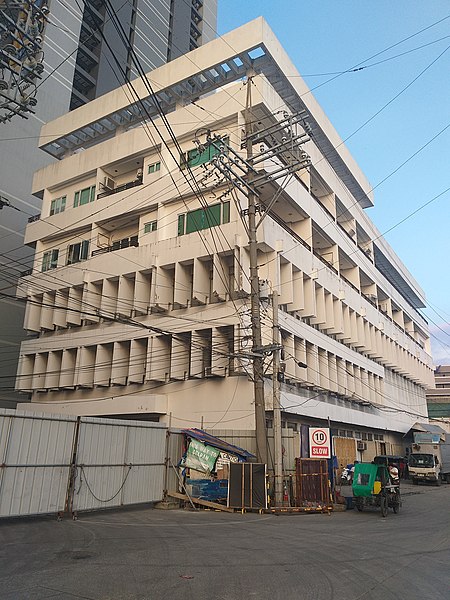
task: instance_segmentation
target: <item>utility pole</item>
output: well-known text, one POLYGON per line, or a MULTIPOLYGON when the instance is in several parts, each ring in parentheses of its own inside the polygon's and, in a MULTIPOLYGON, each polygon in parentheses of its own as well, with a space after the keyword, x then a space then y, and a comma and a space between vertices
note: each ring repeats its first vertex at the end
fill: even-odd
POLYGON ((253 364, 256 440, 257 457, 259 462, 267 464, 267 438, 265 413, 263 357, 261 351, 262 343, 261 328, 259 283, 257 257, 256 197, 251 185, 253 174, 253 151, 251 97, 252 78, 250 75, 247 79, 247 89, 245 115, 246 159, 249 166, 247 170, 246 179, 249 185, 248 202, 248 227, 250 263, 251 309, 253 364))
MULTIPOLYGON (((241 218, 248 216, 247 230, 250 258, 250 268, 252 351, 248 356, 253 363, 256 441, 257 455, 259 462, 267 464, 268 454, 264 391, 264 358, 273 352, 274 344, 262 345, 260 306, 260 284, 258 274, 257 247, 257 230, 274 207, 282 191, 283 186, 274 191, 270 200, 262 200, 264 186, 273 186, 277 180, 307 168, 311 165, 311 159, 301 146, 310 139, 308 132, 307 113, 303 111, 293 114, 281 110, 267 117, 264 124, 255 118, 252 112, 252 102, 251 91, 253 75, 249 73, 247 77, 247 90, 244 117, 244 137, 240 149, 246 151, 246 159, 219 136, 214 136, 211 141, 219 152, 211 162, 201 182, 203 185, 213 177, 218 181, 234 185, 247 199, 249 208, 241 210, 241 218), (274 170, 266 171, 265 161, 279 164, 274 170), (259 146, 259 150, 255 155, 253 151, 254 144, 259 146), (256 223, 257 213, 260 217, 256 223), (281 119, 275 117, 282 114, 281 119)), ((282 484, 282 475, 278 479, 282 484)))
POLYGON ((272 295, 273 319, 273 365, 272 372, 273 394, 273 420, 274 442, 274 450, 275 506, 281 506, 283 499, 283 474, 282 451, 282 429, 279 379, 280 373, 280 336, 278 320, 278 292, 274 289, 272 295))

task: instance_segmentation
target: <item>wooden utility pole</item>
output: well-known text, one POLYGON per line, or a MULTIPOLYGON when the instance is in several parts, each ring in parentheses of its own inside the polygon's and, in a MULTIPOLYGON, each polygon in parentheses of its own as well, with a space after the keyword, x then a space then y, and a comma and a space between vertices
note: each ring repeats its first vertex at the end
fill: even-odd
MULTIPOLYGON (((255 409, 256 445, 258 461, 267 465, 267 440, 264 393, 264 380, 261 327, 259 282, 257 258, 256 197, 250 186, 250 190, 248 194, 248 216, 250 267, 251 304, 251 314, 253 362, 254 395, 255 409)), ((253 157, 252 124, 252 100, 251 95, 252 79, 250 75, 247 80, 247 89, 245 115, 246 157, 249 167, 247 171, 247 183, 251 184, 253 174, 251 169, 253 157)))
POLYGON ((279 375, 280 375, 280 339, 278 319, 278 292, 274 289, 272 295, 273 317, 273 359, 272 372, 273 394, 273 420, 274 442, 274 474, 275 506, 281 506, 283 499, 283 474, 282 451, 282 430, 279 375))

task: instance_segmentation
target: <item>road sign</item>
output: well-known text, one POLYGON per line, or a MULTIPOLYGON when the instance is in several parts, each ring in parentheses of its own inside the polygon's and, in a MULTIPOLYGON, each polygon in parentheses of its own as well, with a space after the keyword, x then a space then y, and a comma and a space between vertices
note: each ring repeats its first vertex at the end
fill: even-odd
POLYGON ((330 437, 330 432, 329 428, 317 428, 309 427, 309 434, 310 458, 331 458, 330 437))

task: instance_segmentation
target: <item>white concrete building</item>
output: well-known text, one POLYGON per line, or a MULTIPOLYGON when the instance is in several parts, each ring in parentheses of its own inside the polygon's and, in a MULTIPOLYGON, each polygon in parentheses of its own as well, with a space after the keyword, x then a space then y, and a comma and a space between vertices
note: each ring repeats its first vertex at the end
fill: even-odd
MULTIPOLYGON (((156 102, 141 79, 134 82, 142 103, 130 103, 120 88, 42 127, 40 147, 60 160, 35 174, 33 192, 43 198, 42 217, 28 226, 25 241, 36 250, 33 273, 22 279, 21 293, 28 298, 25 327, 32 337, 22 344, 17 388, 29 393, 36 410, 92 415, 142 415, 177 426, 241 429, 254 429, 253 385, 249 378, 250 363, 241 357, 250 350, 248 241, 241 213, 246 207, 246 196, 220 179, 207 178, 207 160, 219 151, 207 142, 207 131, 224 139, 225 152, 245 155, 242 147, 247 75, 252 75, 252 113, 255 129, 263 129, 288 114, 306 110, 311 139, 302 146, 311 158, 311 167, 264 187, 259 198, 260 208, 273 204, 258 230, 259 277, 279 293, 279 320, 284 350, 285 378, 282 389, 283 420, 291 426, 330 419, 341 436, 383 440, 383 432, 405 433, 426 411, 425 389, 434 383, 427 324, 417 309, 424 306, 424 293, 363 211, 373 203, 370 185, 263 19, 258 19, 150 73, 150 79, 177 144, 155 109, 156 102), (179 169, 187 161, 196 180, 188 169, 179 169)), ((272 340, 271 310, 263 309, 263 342, 272 340)), ((269 363, 265 402, 269 419, 272 403, 269 363)), ((266 160, 257 166, 262 173, 273 171, 274 163, 266 160)))
MULTIPOLYGON (((31 195, 32 177, 35 171, 54 161, 50 155, 40 151, 37 145, 40 130, 43 124, 117 87, 124 82, 123 72, 135 77, 137 73, 132 61, 132 54, 124 45, 120 35, 115 27, 109 11, 113 10, 125 32, 124 36, 140 59, 145 71, 155 68, 214 38, 217 21, 217 0, 136 0, 132 2, 95 0, 80 2, 76 0, 48 0, 49 22, 46 27, 42 46, 44 71, 37 91, 35 113, 29 113, 27 120, 17 116, 9 122, 0 122, 1 159, 0 164, 0 196, 6 198, 14 208, 5 207, 0 214, 0 310, 2 317, 0 321, 0 375, 2 383, 0 390, 0 406, 13 408, 19 397, 13 391, 19 353, 20 343, 24 338, 22 327, 24 315, 23 305, 13 301, 18 278, 21 272, 27 271, 32 263, 32 251, 23 245, 26 222, 41 210, 41 199, 31 195)), ((21 3, 0 1, 0 25, 10 29, 10 19, 16 15, 21 3)), ((8 39, 1 27, 0 58, 4 60, 2 50, 8 39)), ((6 69, 0 72, 0 89, 5 83, 8 73, 6 69)), ((0 119, 6 111, 3 104, 0 108, 0 119)))

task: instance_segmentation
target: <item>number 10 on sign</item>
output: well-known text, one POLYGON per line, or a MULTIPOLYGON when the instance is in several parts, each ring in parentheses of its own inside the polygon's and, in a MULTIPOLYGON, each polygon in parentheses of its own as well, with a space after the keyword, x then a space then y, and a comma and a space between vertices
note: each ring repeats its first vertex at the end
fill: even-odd
POLYGON ((309 428, 309 438, 310 454, 310 458, 331 458, 330 439, 330 432, 329 428, 309 428))

